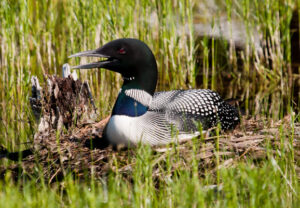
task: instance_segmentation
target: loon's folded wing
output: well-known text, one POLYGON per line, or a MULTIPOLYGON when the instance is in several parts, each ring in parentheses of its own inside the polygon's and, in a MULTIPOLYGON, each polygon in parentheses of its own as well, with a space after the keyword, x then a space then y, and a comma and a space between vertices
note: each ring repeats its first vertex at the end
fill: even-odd
POLYGON ((136 118, 135 127, 135 131, 133 137, 137 137, 136 141, 142 140, 143 143, 147 143, 153 145, 158 145, 165 144, 169 143, 173 141, 179 141, 183 139, 190 139, 200 134, 199 131, 190 129, 191 128, 185 128, 185 121, 181 119, 183 117, 170 115, 163 112, 148 111, 148 112, 141 116, 136 118))
MULTIPOLYGON (((195 89, 191 90, 178 90, 163 92, 159 92, 154 94, 151 104, 148 111, 157 111, 164 112, 168 115, 170 115, 172 119, 183 120, 180 118, 184 118, 182 125, 188 125, 187 127, 194 130, 198 128, 195 124, 196 122, 201 123, 203 129, 206 129, 216 125, 218 121, 221 123, 222 129, 226 130, 235 127, 239 120, 239 115, 237 111, 234 107, 223 101, 219 95, 215 92, 210 90, 204 89, 199 90, 195 89)), ((178 128, 182 128, 179 125, 178 128)))

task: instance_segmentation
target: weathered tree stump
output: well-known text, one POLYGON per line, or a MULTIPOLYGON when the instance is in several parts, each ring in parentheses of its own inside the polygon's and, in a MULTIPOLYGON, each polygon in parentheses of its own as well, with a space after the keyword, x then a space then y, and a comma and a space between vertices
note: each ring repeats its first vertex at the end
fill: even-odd
POLYGON ((64 129, 68 130, 72 128, 75 128, 84 123, 94 123, 97 116, 97 111, 88 82, 82 82, 77 79, 76 73, 70 74, 70 69, 69 65, 65 64, 63 70, 63 79, 56 76, 48 76, 46 90, 41 88, 37 77, 32 77, 32 97, 30 97, 30 103, 37 122, 38 122, 38 130, 34 137, 35 148, 39 150, 39 146, 43 146, 45 140, 49 140, 50 136, 56 135, 64 129))

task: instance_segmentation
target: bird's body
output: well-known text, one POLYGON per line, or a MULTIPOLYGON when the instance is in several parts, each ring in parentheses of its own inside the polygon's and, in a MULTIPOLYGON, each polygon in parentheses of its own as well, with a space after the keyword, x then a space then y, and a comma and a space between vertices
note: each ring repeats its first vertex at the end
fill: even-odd
POLYGON ((216 125, 218 121, 221 121, 221 125, 223 129, 228 129, 233 128, 235 123, 239 120, 237 112, 233 110, 231 106, 222 100, 218 94, 210 90, 178 90, 155 93, 153 97, 145 91, 130 89, 131 93, 125 90, 120 92, 133 99, 133 101, 138 103, 136 107, 131 109, 136 109, 136 116, 121 114, 113 114, 105 130, 106 137, 114 144, 126 144, 131 143, 135 144, 141 141, 148 144, 157 145, 169 143, 172 141, 179 141, 183 139, 189 139, 199 135, 199 130, 205 130, 216 125), (139 115, 138 105, 142 105, 149 109, 141 115, 139 115))
POLYGON ((143 143, 153 145, 160 145, 184 139, 189 139, 199 135, 201 130, 206 130, 216 125, 219 121, 223 130, 234 128, 239 122, 239 115, 236 109, 221 99, 221 98, 215 91, 194 89, 190 90, 178 90, 154 93, 157 80, 157 68, 154 56, 146 44, 136 39, 120 39, 111 42, 96 50, 78 53, 72 56, 92 56, 107 57, 107 60, 90 64, 81 65, 74 68, 104 68, 121 73, 124 79, 124 83, 120 91, 112 112, 112 116, 104 130, 104 136, 113 144, 123 144, 127 145, 132 144, 143 143))

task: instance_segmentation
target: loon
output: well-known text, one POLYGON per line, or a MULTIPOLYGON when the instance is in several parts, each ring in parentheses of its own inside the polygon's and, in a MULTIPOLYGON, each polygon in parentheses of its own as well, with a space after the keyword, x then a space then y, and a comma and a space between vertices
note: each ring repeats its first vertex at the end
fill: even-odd
POLYGON ((77 53, 68 57, 100 57, 106 59, 101 61, 75 66, 71 68, 79 69, 104 68, 121 74, 123 79, 123 84, 113 108, 110 119, 104 130, 103 135, 111 144, 116 145, 122 144, 128 146, 140 143, 145 144, 149 144, 153 146, 165 144, 175 141, 190 139, 197 136, 201 133, 198 129, 206 130, 217 125, 219 121, 223 130, 233 129, 239 122, 239 114, 236 108, 235 108, 222 99, 216 92, 208 89, 200 89, 178 90, 159 92, 155 92, 157 81, 158 71, 155 57, 149 47, 143 42, 139 40, 130 38, 114 40, 95 50, 91 50, 77 53))

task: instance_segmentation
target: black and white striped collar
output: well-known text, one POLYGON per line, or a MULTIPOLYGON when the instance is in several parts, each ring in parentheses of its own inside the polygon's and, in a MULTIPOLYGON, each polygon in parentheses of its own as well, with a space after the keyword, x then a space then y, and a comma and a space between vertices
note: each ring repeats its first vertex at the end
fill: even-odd
POLYGON ((149 107, 151 102, 152 102, 152 96, 150 94, 143 90, 137 89, 128 89, 124 91, 125 94, 130 97, 139 102, 143 105, 149 107))
POLYGON ((135 77, 124 77, 123 75, 123 80, 130 81, 135 80, 135 77))

